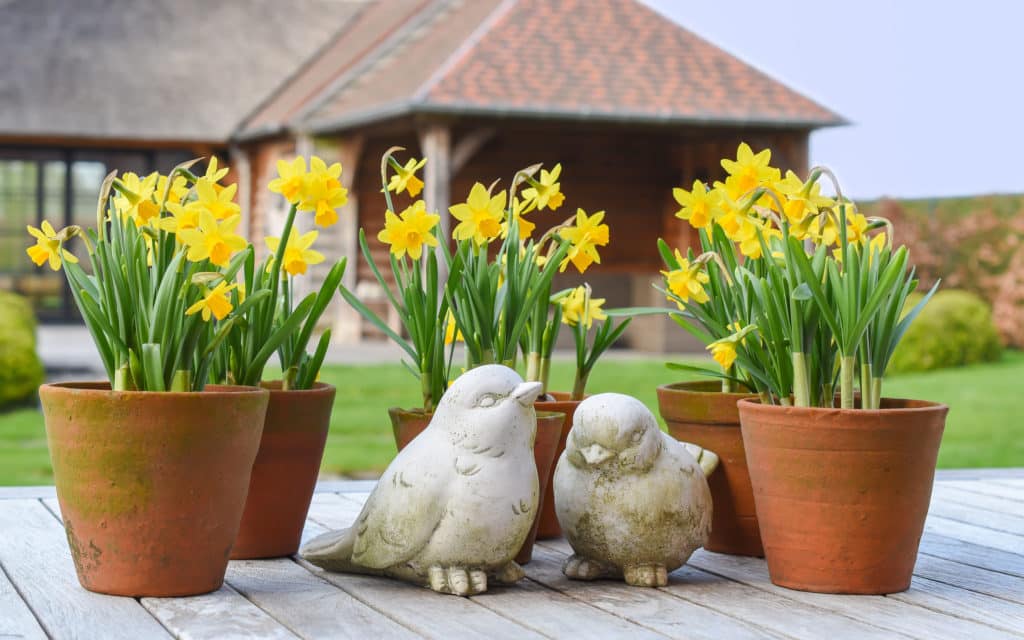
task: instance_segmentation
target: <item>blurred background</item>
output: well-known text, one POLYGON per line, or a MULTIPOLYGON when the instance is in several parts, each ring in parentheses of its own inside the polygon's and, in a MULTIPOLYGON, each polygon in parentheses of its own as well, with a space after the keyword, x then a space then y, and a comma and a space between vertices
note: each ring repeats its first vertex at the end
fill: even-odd
MULTIPOLYGON (((99 186, 108 171, 163 172, 190 158, 216 156, 237 184, 245 231, 258 245, 284 221, 282 202, 266 190, 278 159, 311 154, 342 163, 350 198, 338 224, 320 234, 319 251, 350 257, 345 283, 382 314, 387 304, 355 244, 363 227, 377 256, 387 253, 373 240, 383 224, 378 158, 392 145, 426 157, 427 206, 443 213, 478 181, 488 184, 534 162, 561 163, 566 205, 540 226, 556 224, 577 209, 606 210, 613 240, 586 278, 609 306, 659 305, 657 237, 684 248, 697 238, 675 215, 672 187, 724 177, 719 159, 733 156, 740 141, 772 150, 772 164, 804 175, 814 164, 827 164, 865 212, 894 220, 898 242, 908 243, 923 285, 943 279, 942 291, 926 308, 898 352, 887 394, 947 402, 952 408, 939 462, 944 467, 1024 466, 1024 436, 1014 399, 1024 368, 1024 207, 1020 153, 1024 146, 1014 62, 1006 48, 1024 13, 1014 2, 894 2, 814 3, 804 1, 703 3, 662 0, 277 0, 0 0, 0 484, 49 484, 52 478, 35 388, 44 380, 102 378, 101 366, 60 273, 37 268, 27 259, 25 225, 94 226, 99 186)), ((418 385, 399 364, 400 354, 339 300, 325 316, 336 339, 322 377, 340 388, 323 469, 326 475, 373 476, 395 453, 385 408, 416 405, 418 385)), ((639 318, 593 376, 589 390, 633 393, 655 409, 655 386, 681 379, 663 363, 703 358, 701 347, 665 318, 639 318)), ((570 386, 570 363, 557 362, 553 388, 570 386)), ((577 284, 583 278, 567 274, 557 284, 577 284)), ((324 276, 314 268, 307 283, 324 276)))

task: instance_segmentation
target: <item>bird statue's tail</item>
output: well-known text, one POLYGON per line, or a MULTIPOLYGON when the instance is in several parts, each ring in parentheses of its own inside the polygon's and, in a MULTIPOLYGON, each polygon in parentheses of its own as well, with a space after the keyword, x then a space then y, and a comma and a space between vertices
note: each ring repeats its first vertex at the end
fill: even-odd
POLYGON ((328 571, 339 572, 351 572, 355 568, 352 564, 352 554, 356 537, 354 527, 330 532, 319 535, 308 542, 300 549, 300 555, 307 561, 328 571))
POLYGON ((713 471, 718 467, 719 461, 718 455, 711 451, 694 444, 683 442, 684 447, 695 459, 704 472, 705 477, 710 476, 713 471))

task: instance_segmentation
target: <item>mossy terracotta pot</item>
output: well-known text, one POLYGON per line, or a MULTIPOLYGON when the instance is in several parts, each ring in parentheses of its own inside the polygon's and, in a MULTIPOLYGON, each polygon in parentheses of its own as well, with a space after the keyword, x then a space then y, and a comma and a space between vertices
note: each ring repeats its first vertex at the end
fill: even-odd
POLYGON ((168 597, 200 594, 216 590, 222 585, 231 549, 239 527, 253 464, 258 450, 270 391, 251 387, 208 386, 204 392, 113 392, 106 383, 66 383, 41 386, 40 394, 59 503, 79 581, 88 590, 115 595, 168 597))
POLYGON ((309 390, 282 390, 280 381, 261 385, 271 390, 262 437, 252 472, 244 513, 231 555, 232 559, 252 559, 288 556, 297 553, 310 503, 315 489, 328 432, 336 390, 332 385, 317 383, 309 390))
POLYGON ((760 557, 764 555, 741 431, 737 401, 751 397, 749 393, 721 393, 721 383, 716 381, 696 381, 662 386, 657 389, 660 414, 666 423, 670 434, 677 440, 693 443, 716 453, 720 458, 719 468, 707 478, 713 501, 712 530, 705 548, 712 551, 728 554, 760 557))
POLYGON ((571 394, 564 392, 548 392, 548 396, 553 399, 535 402, 536 411, 550 411, 563 413, 565 416, 547 482, 546 490, 543 496, 539 522, 536 539, 541 540, 557 538, 561 537, 562 531, 554 508, 553 478, 555 466, 565 448, 568 435, 572 427, 573 418, 576 408, 582 400, 571 400, 571 394))
MULTIPOLYGON (((557 449, 560 441, 564 444, 564 440, 561 435, 566 418, 564 413, 537 410, 537 433, 534 445, 534 458, 538 471, 539 493, 538 513, 527 539, 515 559, 520 565, 530 561, 543 508, 544 498, 550 484, 557 449)), ((418 410, 406 410, 392 408, 387 411, 391 419, 397 447, 400 451, 426 428, 433 414, 418 410)))
POLYGON ((556 451, 558 446, 566 417, 564 413, 547 411, 537 411, 537 431, 534 446, 534 457, 538 473, 539 487, 537 512, 529 534, 523 546, 514 559, 520 565, 530 562, 542 515, 546 496, 550 489, 556 451))
POLYGON ((885 594, 908 589, 930 500, 938 451, 948 409, 945 405, 915 400, 883 399, 880 410, 851 410, 768 406, 751 399, 738 402, 745 448, 770 577, 774 584, 794 589, 824 593, 885 594))

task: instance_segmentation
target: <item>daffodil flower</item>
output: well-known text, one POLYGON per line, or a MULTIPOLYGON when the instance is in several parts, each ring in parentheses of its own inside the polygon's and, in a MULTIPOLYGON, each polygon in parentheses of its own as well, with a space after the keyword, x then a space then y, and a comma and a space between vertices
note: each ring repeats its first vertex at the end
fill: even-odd
POLYGON ((478 246, 483 245, 501 234, 501 223, 506 202, 506 193, 502 191, 492 197, 484 185, 478 182, 473 186, 466 202, 454 205, 449 208, 450 214, 460 222, 453 231, 453 238, 458 241, 471 240, 478 246))
MULTIPOLYGON (((192 206, 182 204, 169 201, 166 206, 167 210, 171 215, 160 218, 156 226, 169 233, 176 234, 180 231, 184 231, 197 228, 199 223, 199 209, 192 206)), ((177 240, 181 242, 180 235, 177 240)))
POLYGON ((44 220, 41 224, 41 229, 27 225, 27 232, 36 239, 36 244, 25 249, 27 254, 37 267, 48 262, 50 268, 54 271, 59 270, 62 265, 62 260, 72 263, 78 263, 77 257, 62 248, 62 241, 50 223, 44 220))
POLYGON ((167 192, 166 199, 166 205, 175 204, 180 204, 187 195, 189 191, 186 179, 181 176, 177 176, 170 182, 170 186, 168 189, 168 176, 162 175, 158 175, 154 195, 158 202, 163 200, 165 191, 167 192))
MULTIPOLYGON (((526 206, 526 202, 514 197, 512 206, 513 214, 513 218, 518 224, 520 242, 523 242, 531 237, 537 225, 525 218, 524 214, 522 213, 526 206)), ((507 238, 511 228, 510 220, 506 218, 501 227, 501 239, 507 238)))
POLYGON ((457 330, 457 324, 451 309, 449 309, 445 321, 445 336, 444 341, 445 345, 450 345, 457 341, 462 342, 465 340, 461 330, 457 330))
POLYGON ((278 173, 278 177, 272 180, 267 187, 270 191, 282 195, 290 204, 298 204, 306 171, 306 163, 304 158, 300 156, 289 162, 279 159, 276 164, 278 173))
POLYGON ((674 198, 681 207, 679 211, 675 214, 677 218, 688 221, 695 228, 707 228, 724 213, 721 207, 721 193, 715 189, 708 190, 700 180, 695 180, 690 191, 680 188, 674 188, 673 193, 674 198))
POLYGON ((581 323, 589 330, 595 320, 604 320, 608 317, 601 307, 605 302, 605 298, 591 298, 587 286, 581 285, 559 300, 562 312, 562 322, 570 326, 576 326, 581 323))
POLYGON ((185 205, 201 211, 206 210, 217 220, 224 220, 232 216, 240 214, 241 210, 239 205, 233 202, 238 185, 233 184, 217 189, 217 185, 207 177, 200 177, 195 184, 196 200, 185 205))
POLYGON ((560 163, 555 165, 550 172, 542 169, 538 180, 529 178, 530 187, 523 190, 522 195, 527 202, 534 202, 538 209, 548 208, 554 211, 563 204, 565 197, 560 190, 560 185, 557 181, 560 175, 561 167, 560 163))
POLYGON ((675 249, 675 257, 679 267, 670 271, 661 271, 662 275, 666 278, 667 285, 671 293, 677 298, 675 301, 680 309, 684 309, 684 304, 692 298, 695 302, 702 304, 710 300, 703 286, 709 282, 709 277, 698 262, 691 264, 689 260, 683 257, 678 249, 675 249))
POLYGON ((229 167, 218 168, 218 160, 216 156, 211 155, 203 178, 215 185, 229 173, 229 167))
POLYGON ((130 218, 139 228, 160 215, 160 210, 158 205, 153 199, 155 189, 157 184, 158 174, 154 172, 143 178, 132 172, 125 172, 120 178, 121 189, 118 189, 117 194, 113 201, 115 210, 124 218, 130 218))
POLYGON ((778 181, 780 177, 779 170, 770 166, 771 153, 770 149, 765 149, 754 155, 749 145, 744 142, 738 146, 736 160, 722 159, 721 165, 733 180, 736 188, 742 195, 762 185, 769 185, 778 181))
POLYGON ((233 307, 227 294, 237 286, 233 284, 229 285, 223 281, 211 290, 204 288, 205 296, 185 310, 186 315, 201 313, 203 321, 209 321, 212 314, 218 321, 229 315, 233 307))
POLYGON ((178 237, 188 248, 187 258, 191 261, 196 262, 207 259, 217 266, 227 267, 231 257, 235 252, 243 250, 248 244, 245 239, 234 233, 241 219, 237 214, 222 221, 217 221, 209 211, 204 209, 199 212, 199 223, 195 229, 185 229, 177 232, 178 237))
POLYGON ((560 271, 564 271, 570 262, 582 273, 593 263, 600 264, 600 257, 596 248, 609 244, 609 226, 602 223, 605 212, 600 211, 588 216, 583 209, 578 209, 575 220, 575 226, 560 229, 558 233, 560 237, 570 242, 570 248, 565 258, 560 265, 560 271))
POLYGON ((414 158, 410 158, 404 166, 398 164, 397 161, 392 160, 396 173, 392 175, 387 186, 387 190, 398 194, 404 190, 408 192, 409 196, 415 197, 423 190, 424 183, 414 174, 425 165, 427 159, 424 158, 418 161, 414 158))
MULTIPOLYGON (((299 236, 295 228, 292 228, 282 259, 283 267, 286 272, 293 276, 301 275, 306 273, 309 265, 319 264, 326 259, 322 254, 310 248, 317 238, 319 233, 316 229, 299 236)), ((264 242, 275 256, 280 244, 280 237, 266 237, 264 242)), ((268 272, 272 270, 273 261, 269 261, 267 267, 268 272)))
POLYGON ((727 339, 726 340, 714 342, 708 345, 706 349, 710 351, 714 360, 726 371, 732 366, 737 357, 736 343, 727 339))
POLYGON ((439 215, 427 213, 424 201, 418 200, 400 214, 396 215, 390 211, 385 212, 385 227, 378 235, 378 240, 390 246, 390 252, 400 259, 407 253, 413 260, 419 260, 422 255, 424 245, 431 247, 438 246, 439 242, 432 232, 440 219, 439 215))
POLYGON ((310 171, 304 176, 299 196, 297 210, 315 212, 314 220, 317 225, 323 227, 328 227, 336 223, 338 219, 336 210, 346 204, 348 200, 348 190, 341 186, 340 179, 342 168, 341 163, 335 163, 329 166, 319 157, 313 156, 310 160, 310 171))

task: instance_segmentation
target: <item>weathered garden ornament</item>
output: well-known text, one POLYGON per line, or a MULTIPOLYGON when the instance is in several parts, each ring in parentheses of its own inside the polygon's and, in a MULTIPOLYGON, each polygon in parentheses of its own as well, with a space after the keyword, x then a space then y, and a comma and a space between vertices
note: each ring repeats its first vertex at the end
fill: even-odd
POLYGON ((585 399, 577 408, 566 448, 557 465, 554 480, 556 513, 574 553, 563 566, 565 575, 573 579, 623 578, 630 586, 666 586, 668 573, 683 565, 695 549, 705 544, 711 528, 712 502, 706 478, 718 465, 717 455, 694 445, 681 443, 661 431, 653 415, 639 400, 622 394, 604 393, 585 399))
POLYGON ((533 451, 536 428, 534 402, 541 391, 540 383, 523 381, 513 370, 497 364, 474 368, 459 377, 443 397, 428 427, 398 454, 381 477, 352 528, 323 534, 307 543, 300 553, 306 560, 329 571, 388 576, 423 585, 438 592, 466 596, 486 592, 489 579, 503 584, 517 582, 525 574, 513 560, 531 529, 538 503, 538 477, 533 451))

